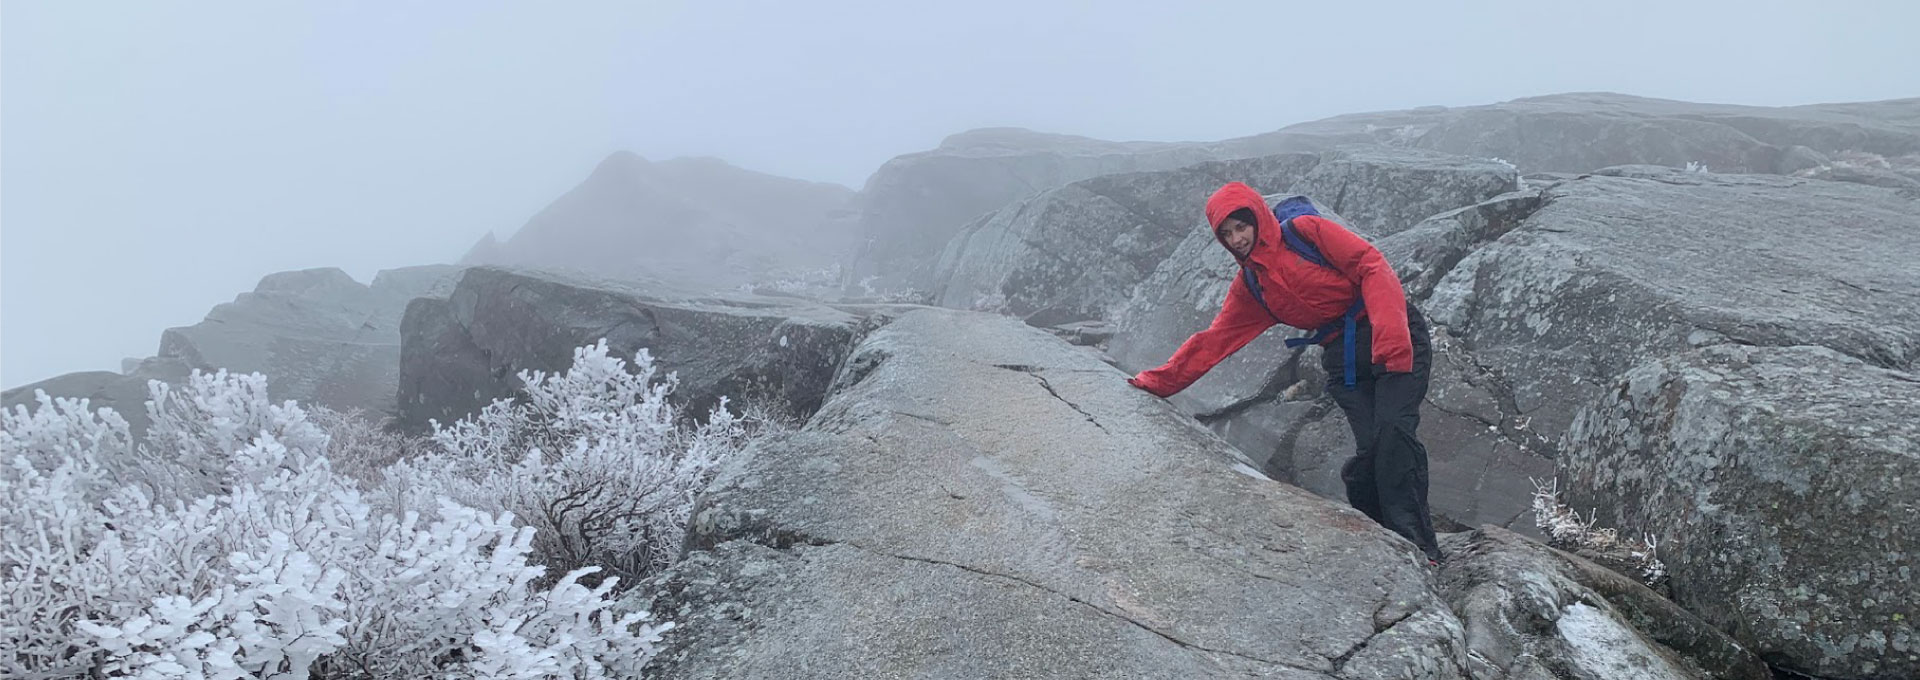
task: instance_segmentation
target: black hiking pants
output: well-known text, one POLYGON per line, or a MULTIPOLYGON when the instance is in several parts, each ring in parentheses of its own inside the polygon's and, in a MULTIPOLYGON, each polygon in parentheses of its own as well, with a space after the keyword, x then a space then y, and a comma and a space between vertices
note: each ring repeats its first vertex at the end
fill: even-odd
POLYGON ((1345 386, 1343 339, 1324 346, 1323 365, 1328 376, 1327 390, 1345 414, 1354 435, 1357 452, 1341 469, 1350 504, 1387 528, 1409 539, 1434 561, 1440 558, 1428 504, 1428 453, 1417 437, 1421 406, 1428 390, 1431 364, 1431 338, 1423 316, 1409 304, 1407 314, 1414 356, 1412 373, 1386 373, 1371 362, 1372 329, 1363 322, 1357 332, 1356 362, 1366 362, 1358 367, 1356 386, 1345 386))

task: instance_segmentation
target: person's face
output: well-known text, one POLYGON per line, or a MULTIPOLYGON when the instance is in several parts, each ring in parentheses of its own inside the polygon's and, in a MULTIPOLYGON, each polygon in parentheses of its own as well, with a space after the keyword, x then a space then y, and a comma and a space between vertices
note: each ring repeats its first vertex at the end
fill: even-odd
POLYGON ((1248 223, 1235 218, 1228 217, 1218 228, 1216 233, 1220 241, 1239 258, 1246 258, 1254 244, 1256 232, 1254 225, 1248 223))

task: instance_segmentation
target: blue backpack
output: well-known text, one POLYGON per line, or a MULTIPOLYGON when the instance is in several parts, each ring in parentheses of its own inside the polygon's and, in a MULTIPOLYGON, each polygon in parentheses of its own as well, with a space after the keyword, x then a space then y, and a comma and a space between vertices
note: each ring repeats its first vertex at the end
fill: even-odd
MULTIPOLYGON (((1344 359, 1344 384, 1351 388, 1357 384, 1357 369, 1355 365, 1357 346, 1357 317, 1364 309, 1364 301, 1356 296, 1355 302, 1346 311, 1340 321, 1332 322, 1302 337, 1286 339, 1285 345, 1290 348, 1320 343, 1336 331, 1343 331, 1344 359)), ((1319 266, 1337 270, 1312 243, 1302 237, 1292 223, 1294 218, 1303 215, 1319 216, 1318 212, 1305 196, 1291 196, 1274 205, 1273 210, 1280 223, 1281 233, 1285 247, 1307 261, 1319 266)), ((1278 323, 1278 319, 1267 305, 1255 272, 1251 268, 1243 267, 1242 277, 1249 290, 1264 311, 1278 323)))

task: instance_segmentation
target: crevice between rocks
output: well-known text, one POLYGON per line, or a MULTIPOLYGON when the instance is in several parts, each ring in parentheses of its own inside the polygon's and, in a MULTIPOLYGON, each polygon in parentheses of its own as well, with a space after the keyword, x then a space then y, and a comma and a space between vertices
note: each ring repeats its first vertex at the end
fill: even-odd
POLYGON ((1014 364, 993 364, 997 368, 1024 373, 1032 376, 1049 394, 1083 416, 1085 420, 1104 432, 1108 431, 1097 419, 1074 402, 1066 398, 1058 392, 1042 374, 1043 369, 1034 366, 1014 364))
MULTIPOLYGON (((1334 673, 1338 674, 1344 671, 1345 666, 1358 654, 1363 651, 1376 639, 1392 630, 1400 624, 1411 618, 1422 610, 1417 609, 1404 613, 1383 625, 1376 622, 1373 634, 1362 640, 1340 655, 1330 660, 1334 667, 1334 673)), ((1376 621, 1379 613, 1376 609, 1376 621)), ((1387 606, 1383 604, 1381 609, 1387 606)))

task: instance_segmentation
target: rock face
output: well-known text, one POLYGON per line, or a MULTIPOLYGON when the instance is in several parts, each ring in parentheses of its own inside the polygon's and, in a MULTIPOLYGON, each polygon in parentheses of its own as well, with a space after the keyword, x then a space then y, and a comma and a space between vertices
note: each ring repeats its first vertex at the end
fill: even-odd
POLYGON ((1332 152, 1289 192, 1314 197, 1348 220, 1349 227, 1376 239, 1404 231, 1430 216, 1472 204, 1518 188, 1517 170, 1513 166, 1484 159, 1412 149, 1377 146, 1344 146, 1332 152))
POLYGON ((616 278, 659 277, 687 285, 730 288, 793 272, 834 267, 852 245, 845 211, 854 191, 842 186, 777 177, 740 169, 715 159, 689 158, 652 162, 628 152, 618 152, 605 159, 586 180, 530 219, 523 227, 502 243, 488 233, 469 253, 463 263, 508 265, 547 269, 569 269, 616 278))
POLYGON ((1207 196, 1226 182, 1239 181, 1276 190, 1291 186, 1321 161, 1316 154, 1291 154, 1253 159, 1204 163, 1174 170, 1113 175, 1077 182, 1017 201, 970 224, 941 253, 934 290, 936 303, 946 307, 1010 313, 1041 327, 1079 321, 1111 319, 1132 292, 1203 220, 1199 214, 1207 196))
POLYGON ((1005 317, 941 310, 911 312, 868 336, 845 363, 825 406, 797 434, 753 449, 722 472, 696 510, 688 559, 659 578, 652 610, 680 622, 657 664, 659 678, 854 677, 1100 677, 1465 678, 1467 663, 1457 622, 1428 585, 1412 546, 1353 511, 1260 476, 1231 448, 1161 402, 1126 385, 1122 373, 1038 329, 1005 317))
POLYGON ((611 354, 629 359, 640 348, 648 348, 663 371, 676 373, 680 382, 676 395, 692 413, 704 414, 722 398, 752 396, 777 413, 801 418, 817 409, 840 359, 846 354, 860 323, 855 315, 803 302, 749 297, 709 297, 656 285, 649 289, 572 275, 480 267, 467 270, 446 299, 418 299, 406 310, 398 378, 401 425, 420 431, 434 418, 445 424, 478 410, 496 398, 512 397, 521 386, 516 374, 522 370, 563 371, 571 364, 573 349, 605 339, 611 354))
MULTIPOLYGON (((1893 157, 1920 152, 1920 99, 1778 108, 1703 104, 1606 93, 1568 93, 1473 107, 1434 107, 1348 115, 1289 126, 1275 132, 1212 143, 1121 143, 1011 129, 977 130, 950 137, 938 149, 894 158, 871 177, 855 203, 860 216, 855 276, 877 275, 888 285, 929 289, 941 249, 960 231, 986 214, 1034 194, 1102 175, 1172 169, 1201 162, 1297 152, 1325 152, 1344 144, 1385 144, 1481 158, 1502 158, 1528 172, 1587 172, 1620 164, 1701 165, 1722 172, 1784 173, 1803 170, 1820 155, 1853 150, 1893 157)), ((1841 172, 1891 183, 1885 173, 1841 172)), ((1411 217, 1411 221, 1466 204, 1458 203, 1411 217)))
POLYGON ((1641 584, 1578 557, 1562 553, 1494 526, 1442 538, 1449 558, 1440 580, 1445 598, 1462 621, 1470 651, 1473 677, 1477 680, 1565 679, 1608 680, 1617 678, 1660 679, 1770 680, 1772 673, 1759 659, 1724 633, 1641 584))
POLYGON ((1595 509, 1602 524, 1656 536, 1676 601, 1739 637, 1778 665, 1822 678, 1920 678, 1920 638, 1914 623, 1920 612, 1920 541, 1910 529, 1920 517, 1920 375, 1878 368, 1826 348, 1720 345, 1634 369, 1573 423, 1560 477, 1570 505, 1595 509))
MULTIPOLYGON (((1507 422, 1503 435, 1523 434, 1552 455, 1563 455, 1562 486, 1581 480, 1569 501, 1577 508, 1607 507, 1626 534, 1652 533, 1663 551, 1700 564, 1826 564, 1836 554, 1906 554, 1874 538, 1834 527, 1871 531, 1901 524, 1868 516, 1806 520, 1797 516, 1702 532, 1720 502, 1791 503, 1746 486, 1717 497, 1709 492, 1727 475, 1751 475, 1748 459, 1690 457, 1684 472, 1671 472, 1654 458, 1619 460, 1628 451, 1695 451, 1697 430, 1671 430, 1673 415, 1654 406, 1623 413, 1619 404, 1664 404, 1620 391, 1621 379, 1650 362, 1686 354, 1698 347, 1819 345, 1863 363, 1855 370, 1836 360, 1829 369, 1802 372, 1811 383, 1831 384, 1849 371, 1911 370, 1920 351, 1920 278, 1903 253, 1920 252, 1920 210, 1909 195, 1861 185, 1764 176, 1726 176, 1643 166, 1612 169, 1545 189, 1541 207, 1503 235, 1461 259, 1435 288, 1428 309, 1450 333, 1507 422), (1579 433, 1568 430, 1575 414, 1596 403, 1647 430, 1629 439, 1595 420, 1579 433), (1665 480, 1667 492, 1695 504, 1690 511, 1640 511, 1651 491, 1623 483, 1641 477, 1665 480), (1852 553, 1814 542, 1789 541, 1782 532, 1818 530, 1871 547, 1852 553), (1604 475, 1585 460, 1596 455, 1615 461, 1604 475), (1562 438, 1574 451, 1555 453, 1562 438)), ((1695 565, 1672 585, 1677 600, 1760 651, 1772 662, 1830 677, 1907 677, 1913 670, 1887 671, 1895 653, 1886 601, 1912 601, 1886 593, 1902 581, 1878 583, 1861 597, 1845 567, 1777 587, 1756 579, 1749 593, 1730 593, 1725 573, 1695 565), (1822 603, 1823 609, 1795 609, 1803 599, 1822 603), (1768 591, 1787 599, 1762 603, 1768 591)), ((1701 412, 1740 412, 1751 398, 1727 387, 1656 376, 1697 371, 1672 367, 1643 369, 1670 386, 1661 400, 1683 391, 1701 412)), ((1836 428, 1876 428, 1880 417, 1843 392, 1800 393, 1837 417, 1836 428)), ((1729 445, 1784 452, 1803 446, 1750 423, 1728 425, 1729 445)), ((1733 385, 1790 369, 1758 356, 1750 364, 1705 359, 1733 385)), ((1833 488, 1865 490, 1887 482, 1886 473, 1832 465, 1833 488)), ((1881 492, 1913 498, 1912 487, 1881 492)))
POLYGON ((393 412, 400 347, 399 321, 408 302, 416 297, 444 294, 459 268, 435 265, 379 272, 371 285, 358 283, 340 269, 326 268, 277 273, 264 277, 255 290, 212 309, 202 323, 164 331, 157 356, 205 370, 225 369, 266 374, 272 396, 343 410, 356 408, 381 415, 393 412))
MULTIPOLYGON (((1407 149, 1344 147, 1332 153, 1288 193, 1305 188, 1327 214, 1377 242, 1409 286, 1414 301, 1472 249, 1501 236, 1539 204, 1538 193, 1507 193, 1518 183, 1512 168, 1495 163, 1407 149), (1345 201, 1337 212, 1326 203, 1337 198, 1345 201), (1360 210, 1366 219, 1348 217, 1349 210, 1360 210)), ((1324 392, 1318 349, 1288 350, 1282 341, 1298 333, 1276 328, 1235 354, 1174 400, 1254 458, 1267 474, 1331 498, 1345 499, 1338 467, 1353 452, 1350 429, 1324 392)), ((1424 434, 1431 452, 1432 504, 1444 523, 1514 525, 1527 508, 1531 477, 1551 477, 1551 463, 1500 436, 1503 418, 1496 398, 1470 381, 1481 377, 1469 358, 1455 353, 1444 331, 1437 331, 1434 377, 1424 434)), ((1108 350, 1124 369, 1135 371, 1164 362, 1189 335, 1210 323, 1236 270, 1231 258, 1203 229, 1196 228, 1140 287, 1123 312, 1108 350)))
POLYGON ((0 392, 0 408, 9 409, 23 405, 31 411, 38 408, 36 393, 42 391, 53 397, 88 399, 90 409, 111 408, 126 420, 132 433, 137 439, 151 424, 143 403, 149 398, 149 382, 155 380, 168 383, 183 383, 190 376, 192 368, 177 359, 156 357, 137 362, 128 372, 91 371, 71 373, 0 392))
POLYGON ((1763 345, 1819 344, 1888 368, 1910 368, 1920 353, 1920 274, 1904 254, 1920 251, 1920 203, 1892 191, 1858 185, 1763 176, 1728 176, 1641 167, 1610 170, 1607 174, 1562 183, 1544 192, 1543 205, 1514 230, 1462 259, 1438 285, 1427 308, 1496 376, 1522 418, 1550 439, 1563 434, 1574 413, 1634 366, 1701 345, 1732 343, 1763 345))
POLYGON ((1471 107, 1426 107, 1413 110, 1354 114, 1290 126, 1275 133, 1222 144, 1256 143, 1268 137, 1366 134, 1376 141, 1472 156, 1502 158, 1529 172, 1586 172, 1615 165, 1650 164, 1680 168, 1694 162, 1720 172, 1787 173, 1780 164, 1805 166, 1808 156, 1794 147, 1821 155, 1854 150, 1895 157, 1920 151, 1920 98, 1859 103, 1786 107, 1760 107, 1694 103, 1607 93, 1566 93, 1471 107))

